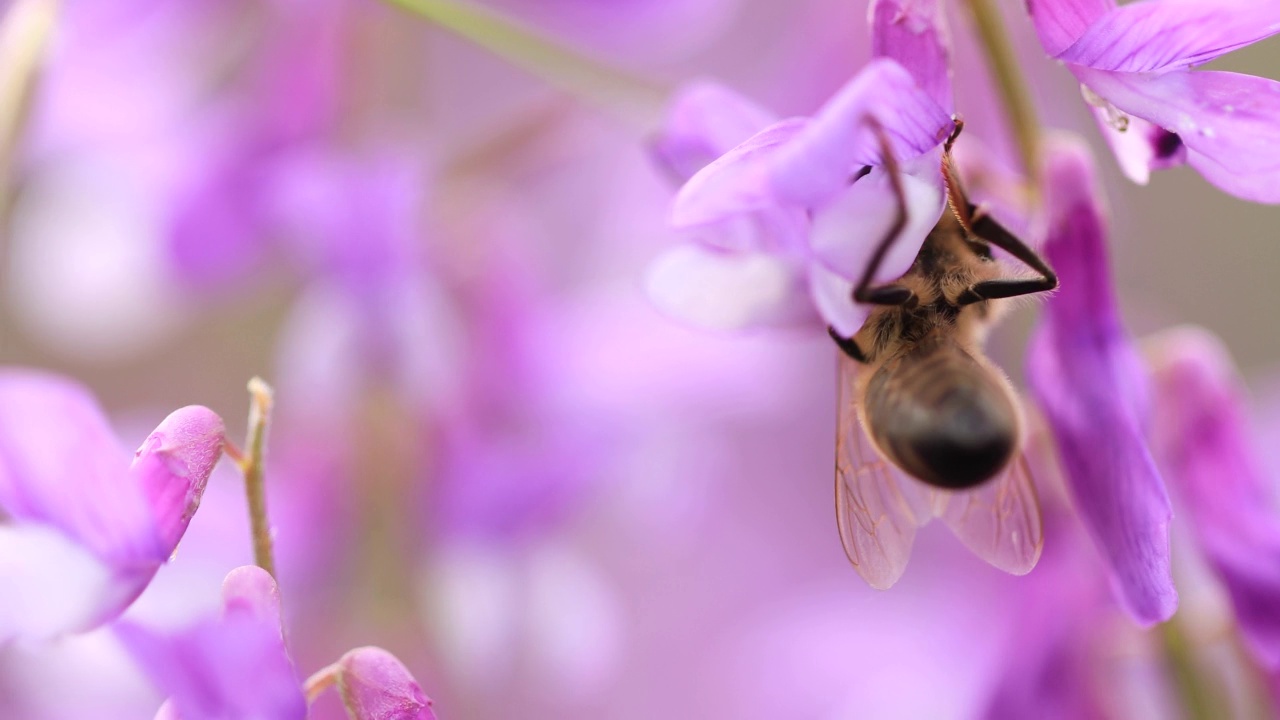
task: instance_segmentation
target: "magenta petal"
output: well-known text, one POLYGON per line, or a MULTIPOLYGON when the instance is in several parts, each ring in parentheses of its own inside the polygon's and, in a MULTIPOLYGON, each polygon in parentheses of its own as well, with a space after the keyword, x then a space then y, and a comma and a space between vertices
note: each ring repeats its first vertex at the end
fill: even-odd
POLYGON ((128 480, 128 454, 119 443, 89 390, 69 380, 38 372, 9 370, 0 372, 0 508, 14 520, 50 524, 102 557, 128 564, 139 561, 163 562, 170 554, 158 538, 150 506, 140 486, 128 480))
POLYGON ((1159 397, 1155 437, 1158 451, 1175 493, 1205 556, 1227 587, 1244 639, 1270 671, 1280 670, 1280 518, 1272 486, 1252 445, 1243 400, 1244 391, 1228 354, 1217 339, 1199 328, 1182 328, 1165 333, 1152 343, 1154 377, 1159 397))
POLYGON ((393 654, 376 647, 362 647, 347 652, 338 663, 338 686, 349 715, 356 720, 434 720, 436 716, 431 708, 431 702, 408 670, 393 654))
POLYGON ((952 89, 949 39, 943 13, 938 0, 874 0, 870 11, 872 27, 872 56, 891 58, 907 69, 919 86, 945 111, 952 112, 954 108, 952 89))
POLYGON ((1061 60, 1099 70, 1131 72, 1152 72, 1197 65, 1280 32, 1280 3, 1251 0, 1187 0, 1158 2, 1150 0, 1116 8, 1092 24, 1072 45, 1055 56, 1061 60))
POLYGON ((1042 45, 1049 55, 1056 56, 1075 42, 1096 22, 1116 7, 1115 0, 1026 0, 1026 5, 1042 45))
POLYGON ((774 124, 762 130, 701 169, 681 188, 674 201, 670 222, 677 228, 693 227, 718 223, 734 216, 763 209, 775 203, 765 185, 762 162, 792 140, 810 122, 804 118, 791 118, 774 124))
POLYGON ((1215 185, 1238 197, 1259 202, 1280 203, 1280 122, 1280 81, 1233 73, 1176 71, 1157 75, 1104 72, 1072 65, 1072 70, 1085 85, 1126 113, 1142 118, 1177 135, 1187 149, 1187 161, 1215 185))
POLYGON ((1082 519, 1111 569, 1116 587, 1126 608, 1137 621, 1148 625, 1169 618, 1176 609, 1177 595, 1171 579, 1168 529, 1171 513, 1168 496, 1145 442, 1142 419, 1147 411, 1145 376, 1118 318, 1107 265, 1104 225, 1088 152, 1081 145, 1053 145, 1047 159, 1045 196, 1051 224, 1044 252, 1060 276, 1061 290, 1046 301, 1044 322, 1028 354, 1028 376, 1031 388, 1055 435, 1066 475, 1082 519))
POLYGON ((278 627, 282 627, 280 594, 276 581, 265 569, 253 565, 235 568, 224 578, 222 589, 222 599, 224 611, 228 613, 245 613, 271 620, 278 627))
POLYGON ((198 506, 208 479, 224 447, 225 429, 220 417, 206 407, 189 406, 171 413, 151 434, 139 449, 130 470, 131 480, 143 488, 151 504, 161 545, 170 555, 178 544, 198 506))
POLYGON ((670 105, 663 126, 651 145, 655 157, 680 182, 686 181, 704 167, 777 120, 774 115, 739 93, 714 81, 702 80, 681 87, 670 105))
POLYGON ((913 158, 938 145, 953 127, 949 114, 917 86, 909 72, 892 59, 881 58, 873 60, 821 108, 804 129, 769 159, 769 176, 773 190, 779 197, 805 207, 819 207, 845 188, 861 167, 883 164, 879 144, 868 124, 869 119, 877 120, 888 134, 892 151, 901 162, 913 158))

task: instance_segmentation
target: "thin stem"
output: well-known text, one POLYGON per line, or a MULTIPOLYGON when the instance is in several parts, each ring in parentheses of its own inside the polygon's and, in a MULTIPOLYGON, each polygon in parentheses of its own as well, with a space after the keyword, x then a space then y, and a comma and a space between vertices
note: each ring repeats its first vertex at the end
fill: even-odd
POLYGON ((540 77, 550 83, 605 110, 619 114, 623 119, 639 122, 647 129, 655 125, 669 91, 660 84, 599 62, 543 36, 535 31, 497 13, 474 4, 457 0, 385 0, 485 49, 540 77))
POLYGON ((1000 94, 1014 132, 1024 168, 1031 182, 1034 197, 1038 197, 1039 180, 1041 169, 1040 149, 1042 133, 1027 84, 1021 72, 1006 30, 993 0, 967 0, 1000 94))
POLYGON ((336 663, 325 667, 310 676, 304 683, 304 693, 308 706, 314 703, 317 698, 325 691, 334 685, 337 681, 340 671, 340 666, 336 663))
POLYGON ((259 377, 253 377, 247 385, 251 396, 251 402, 245 451, 239 463, 244 477, 253 540, 255 563, 274 577, 275 573, 271 532, 266 505, 264 480, 265 443, 273 396, 271 387, 259 377))
POLYGON ((1215 717, 1214 708, 1222 707, 1209 681, 1197 670, 1194 650, 1189 639, 1176 618, 1159 626, 1176 689, 1182 701, 1181 706, 1190 720, 1209 720, 1215 717))

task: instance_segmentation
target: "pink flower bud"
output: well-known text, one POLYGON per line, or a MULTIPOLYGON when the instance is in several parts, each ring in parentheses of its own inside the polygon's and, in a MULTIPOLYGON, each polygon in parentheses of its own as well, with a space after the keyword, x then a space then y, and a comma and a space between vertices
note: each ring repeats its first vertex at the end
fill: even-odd
POLYGON ((222 451, 225 438, 225 427, 220 417, 206 407, 188 406, 171 413, 150 435, 137 451, 130 472, 142 487, 154 515, 158 539, 165 554, 172 553, 199 505, 206 483, 222 451))
POLYGON ((429 699, 404 665, 392 654, 380 648, 368 646, 354 649, 345 654, 338 663, 338 685, 344 704, 352 718, 359 720, 436 720, 429 699))

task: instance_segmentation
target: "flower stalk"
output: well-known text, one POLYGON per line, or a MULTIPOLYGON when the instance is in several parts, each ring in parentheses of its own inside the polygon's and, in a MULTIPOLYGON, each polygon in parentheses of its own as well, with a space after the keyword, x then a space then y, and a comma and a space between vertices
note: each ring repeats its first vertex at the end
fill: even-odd
POLYGON ((314 703, 318 697, 337 683, 342 668, 339 663, 333 663, 319 670, 313 674, 305 681, 303 689, 308 706, 314 703))
POLYGON ((647 79, 601 63, 540 34, 500 14, 474 4, 455 0, 385 0, 493 53, 570 94, 627 120, 639 123, 644 130, 650 130, 660 119, 670 89, 647 79))
POLYGON ((266 505, 264 481, 265 448, 266 432, 273 400, 273 390, 262 378, 254 377, 247 383, 251 398, 246 445, 243 453, 227 452, 235 459, 243 474, 249 511, 255 563, 275 577, 272 537, 266 505))
POLYGON ((1041 154, 1042 132, 1027 84, 1019 68, 1009 37, 993 0, 968 0, 968 5, 1009 120, 1015 135, 1024 170, 1027 174, 1034 201, 1038 201, 1042 165, 1041 154))

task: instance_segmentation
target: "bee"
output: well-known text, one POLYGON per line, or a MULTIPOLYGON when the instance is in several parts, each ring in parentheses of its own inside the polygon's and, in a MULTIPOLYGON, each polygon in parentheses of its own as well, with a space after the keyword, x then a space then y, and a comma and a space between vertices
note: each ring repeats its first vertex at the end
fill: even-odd
POLYGON ((897 217, 853 290, 853 301, 874 306, 860 330, 848 339, 828 329, 841 351, 835 487, 837 519, 843 546, 854 568, 876 589, 892 587, 905 569, 917 528, 938 517, 972 550, 997 567, 1016 574, 1028 573, 1039 558, 1043 538, 1038 502, 1022 446, 1025 422, 1017 395, 1006 375, 983 354, 981 344, 1011 298, 1053 290, 1058 277, 1037 253, 966 198, 950 152, 963 124, 957 119, 956 128, 944 145, 941 164, 948 207, 927 237, 908 272, 892 283, 876 285, 873 281, 886 254, 906 224, 906 204, 900 172, 883 132, 877 126, 886 172, 898 203, 897 217), (1034 276, 1015 276, 992 254, 996 246, 1033 270, 1034 276))

